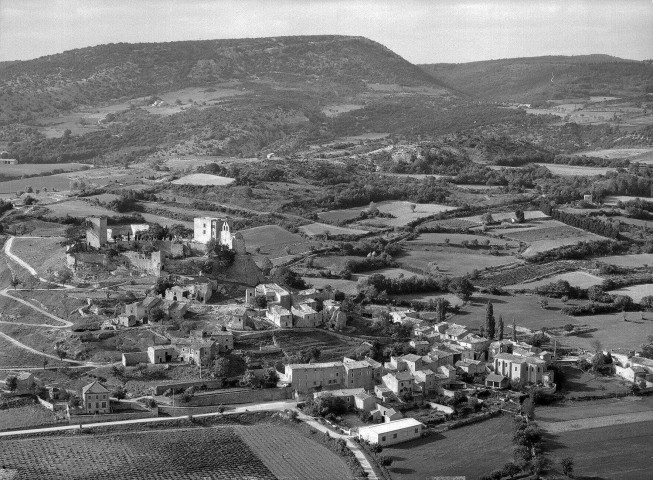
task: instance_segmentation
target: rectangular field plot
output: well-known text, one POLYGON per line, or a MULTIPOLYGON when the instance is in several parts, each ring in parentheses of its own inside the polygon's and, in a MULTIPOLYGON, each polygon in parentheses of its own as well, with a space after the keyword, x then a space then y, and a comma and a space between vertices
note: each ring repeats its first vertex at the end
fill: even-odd
POLYGON ((274 475, 280 479, 291 479, 322 480, 326 478, 341 479, 346 480, 352 478, 351 472, 342 459, 315 441, 302 435, 298 432, 285 427, 260 424, 246 427, 236 427, 237 432, 244 441, 259 457, 274 475))
POLYGON ((649 296, 653 296, 653 284, 643 284, 639 285, 634 285, 607 292, 612 294, 629 296, 635 302, 640 302, 644 297, 649 296))
MULTIPOLYGON (((53 412, 38 404, 33 404, 11 409, 0 410, 0 430, 37 427, 49 425, 53 425, 61 421, 53 412)), ((67 426, 67 420, 64 420, 67 426)))
POLYGON ((35 190, 42 190, 46 187, 50 191, 54 189, 58 191, 66 191, 70 189, 70 183, 71 181, 68 174, 56 174, 58 175, 41 176, 3 182, 0 182, 0 193, 14 193, 20 191, 24 191, 30 186, 35 190))
POLYGON ((313 237, 327 233, 331 235, 361 236, 366 235, 369 231, 341 227, 320 223, 311 223, 313 224, 304 225, 298 228, 308 236, 313 237))
POLYGON ((53 164, 28 164, 6 165, 2 165, 0 168, 0 174, 7 176, 21 177, 24 175, 30 175, 43 174, 56 170, 65 171, 63 172, 80 170, 91 167, 90 165, 77 163, 57 163, 53 164))
MULTIPOLYGON (((546 218, 550 218, 542 212, 538 210, 534 211, 524 211, 524 217, 526 221, 533 220, 548 219, 546 218)), ((500 212, 496 213, 492 213, 492 217, 495 222, 499 222, 508 221, 515 217, 515 212, 500 212)), ((474 215, 476 216, 465 217, 456 220, 463 220, 479 224, 483 223, 482 219, 482 215, 474 215)), ((527 223, 523 225, 529 225, 527 223)))
MULTIPOLYGON (((369 221, 391 227, 398 226, 404 226, 412 221, 439 213, 453 210, 457 207, 433 204, 416 204, 405 201, 383 201, 375 204, 379 212, 392 215, 396 218, 372 217, 369 221), (415 205, 414 210, 411 205, 415 205)), ((323 212, 319 214, 320 219, 327 221, 336 222, 351 220, 360 217, 361 212, 368 207, 355 207, 355 208, 323 212)))
POLYGON ((504 247, 508 242, 494 237, 468 234, 446 233, 422 233, 417 239, 406 242, 409 245, 444 245, 457 246, 464 245, 463 242, 467 242, 471 245, 475 240, 479 246, 487 246, 494 245, 504 247))
POLYGON ((541 286, 547 285, 550 283, 560 281, 567 281, 572 286, 586 289, 592 286, 602 284, 603 279, 585 272, 579 271, 575 272, 569 272, 555 275, 531 282, 515 284, 506 288, 513 290, 516 289, 534 289, 541 286))
POLYGON ((50 216, 55 216, 60 217, 68 215, 73 217, 102 216, 112 216, 117 215, 116 212, 107 209, 103 207, 92 205, 84 200, 72 200, 70 201, 47 205, 47 208, 52 212, 50 216))
POLYGON ((560 164, 537 164, 545 167, 553 174, 563 176, 589 176, 606 175, 607 172, 616 172, 615 168, 590 167, 570 165, 560 164))
POLYGON ((508 415, 488 420, 463 428, 451 430, 394 446, 384 447, 383 454, 393 459, 392 466, 388 468, 394 480, 420 480, 448 476, 466 476, 466 478, 477 478, 503 466, 512 459, 512 420, 508 415))
POLYGON ((430 251, 412 250, 401 256, 396 258, 400 265, 410 269, 415 269, 426 272, 439 273, 454 276, 461 276, 476 270, 482 270, 488 267, 494 267, 506 265, 514 263, 521 263, 521 261, 512 255, 500 256, 496 256, 488 254, 477 254, 465 251, 460 251, 452 255, 451 249, 435 247, 430 251))
POLYGON ((641 267, 646 265, 650 266, 653 265, 653 254, 633 254, 629 255, 624 255, 600 257, 596 258, 596 260, 607 264, 626 267, 641 267))
POLYGON ((200 479, 207 478, 231 480, 250 479, 272 479, 276 478, 258 457, 231 427, 177 430, 147 431, 102 435, 86 435, 2 440, 3 447, 0 451, 0 463, 11 469, 18 470, 19 478, 42 479, 112 479, 119 478, 142 479, 200 479), (72 454, 62 455, 64 451, 72 454))

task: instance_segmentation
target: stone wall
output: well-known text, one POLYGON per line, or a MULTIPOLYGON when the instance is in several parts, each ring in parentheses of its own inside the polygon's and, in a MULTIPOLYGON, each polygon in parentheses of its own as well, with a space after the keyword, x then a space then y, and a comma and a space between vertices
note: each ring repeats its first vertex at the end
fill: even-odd
POLYGON ((124 353, 122 355, 122 364, 125 366, 129 366, 136 365, 140 363, 148 363, 149 361, 147 350, 142 352, 138 352, 124 353))
POLYGON ((190 387, 195 386, 199 388, 204 385, 208 388, 220 388, 222 385, 222 381, 219 379, 207 379, 203 380, 184 382, 172 382, 163 384, 155 385, 153 388, 155 395, 162 395, 166 390, 174 388, 176 390, 184 390, 190 387))

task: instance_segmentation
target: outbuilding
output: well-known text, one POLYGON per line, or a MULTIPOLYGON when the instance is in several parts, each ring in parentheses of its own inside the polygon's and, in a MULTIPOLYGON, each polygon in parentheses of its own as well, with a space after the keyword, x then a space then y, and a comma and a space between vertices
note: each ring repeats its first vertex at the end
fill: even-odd
POLYGON ((420 438, 424 427, 424 424, 412 418, 405 418, 400 420, 396 420, 377 425, 360 427, 358 431, 359 438, 366 440, 370 443, 384 446, 396 444, 420 438))

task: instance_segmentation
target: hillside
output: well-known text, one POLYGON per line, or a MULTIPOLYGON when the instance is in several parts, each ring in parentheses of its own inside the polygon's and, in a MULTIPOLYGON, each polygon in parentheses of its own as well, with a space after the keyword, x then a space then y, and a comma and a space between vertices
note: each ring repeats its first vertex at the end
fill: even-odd
POLYGON ((303 88, 340 93, 364 90, 367 83, 396 84, 407 86, 438 86, 438 82, 422 70, 378 43, 361 37, 329 36, 310 36, 251 39, 193 41, 136 44, 118 43, 73 50, 32 60, 0 63, 0 124, 29 121, 70 111, 80 106, 91 106, 106 102, 113 103, 136 97, 149 96, 196 86, 208 86, 235 80, 249 90, 269 84, 299 85, 303 88))
POLYGON ((591 96, 635 96, 653 90, 653 67, 651 63, 626 60, 606 55, 587 55, 583 56, 549 56, 507 59, 455 64, 439 64, 421 65, 422 69, 447 84, 455 85, 460 91, 485 100, 527 102, 534 103, 549 99, 584 98, 591 96))

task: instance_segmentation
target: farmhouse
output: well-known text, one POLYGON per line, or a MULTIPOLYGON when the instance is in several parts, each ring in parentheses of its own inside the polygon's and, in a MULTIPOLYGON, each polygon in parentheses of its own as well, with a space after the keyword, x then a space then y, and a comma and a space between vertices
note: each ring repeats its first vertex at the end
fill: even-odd
POLYGON ((256 297, 265 297, 268 305, 273 304, 279 305, 287 309, 291 309, 292 299, 290 292, 277 284, 272 283, 270 284, 260 284, 252 289, 246 289, 246 303, 249 305, 254 306, 256 297))
POLYGON ((156 346, 150 346, 147 351, 148 355, 149 362, 153 364, 166 363, 170 363, 176 356, 176 350, 173 346, 169 345, 160 345, 156 346))
POLYGON ((165 299, 170 301, 187 302, 197 301, 203 303, 209 301, 214 291, 214 284, 208 279, 204 278, 202 279, 197 279, 181 285, 175 285, 169 288, 165 292, 165 299))
POLYGON ((109 396, 109 390, 98 382, 95 381, 82 388, 82 394, 83 408, 87 414, 99 414, 110 413, 111 410, 109 396))
POLYGON ((293 316, 289 310, 279 305, 269 305, 266 314, 266 318, 272 322, 277 326, 283 328, 292 328, 293 324, 293 316))
POLYGON ((421 436, 424 424, 412 418, 405 418, 405 419, 390 421, 390 422, 372 426, 359 427, 358 433, 358 437, 371 443, 384 446, 396 444, 422 437, 421 436))
POLYGON ((343 360, 344 372, 345 376, 342 384, 349 388, 363 388, 367 390, 371 390, 375 383, 374 366, 367 360, 362 360, 358 361, 350 358, 345 357, 343 360))
POLYGON ((309 328, 316 327, 322 324, 322 314, 313 309, 310 305, 303 303, 299 305, 291 307, 291 311, 293 320, 293 326, 300 328, 309 328))
POLYGON ((132 316, 138 321, 143 321, 156 309, 163 309, 164 303, 162 299, 158 297, 147 297, 141 301, 134 302, 134 303, 125 305, 125 314, 127 317, 132 316))
POLYGON ((404 393, 413 393, 413 377, 411 373, 407 372, 391 372, 382 377, 383 384, 396 395, 400 395, 404 393))
POLYGON ((18 164, 18 160, 16 159, 4 158, 0 158, 0 165, 13 165, 18 164))
POLYGON ((486 387, 500 389, 505 388, 509 385, 509 380, 505 376, 492 373, 486 376, 485 383, 486 387))
POLYGON ((292 388, 299 393, 306 393, 318 387, 342 385, 345 372, 343 362, 328 362, 326 363, 300 364, 294 364, 286 365, 284 374, 286 382, 291 384, 292 388))
POLYGON ((196 365, 208 366, 213 362, 218 352, 219 348, 215 341, 210 339, 179 339, 172 343, 181 361, 196 365))

